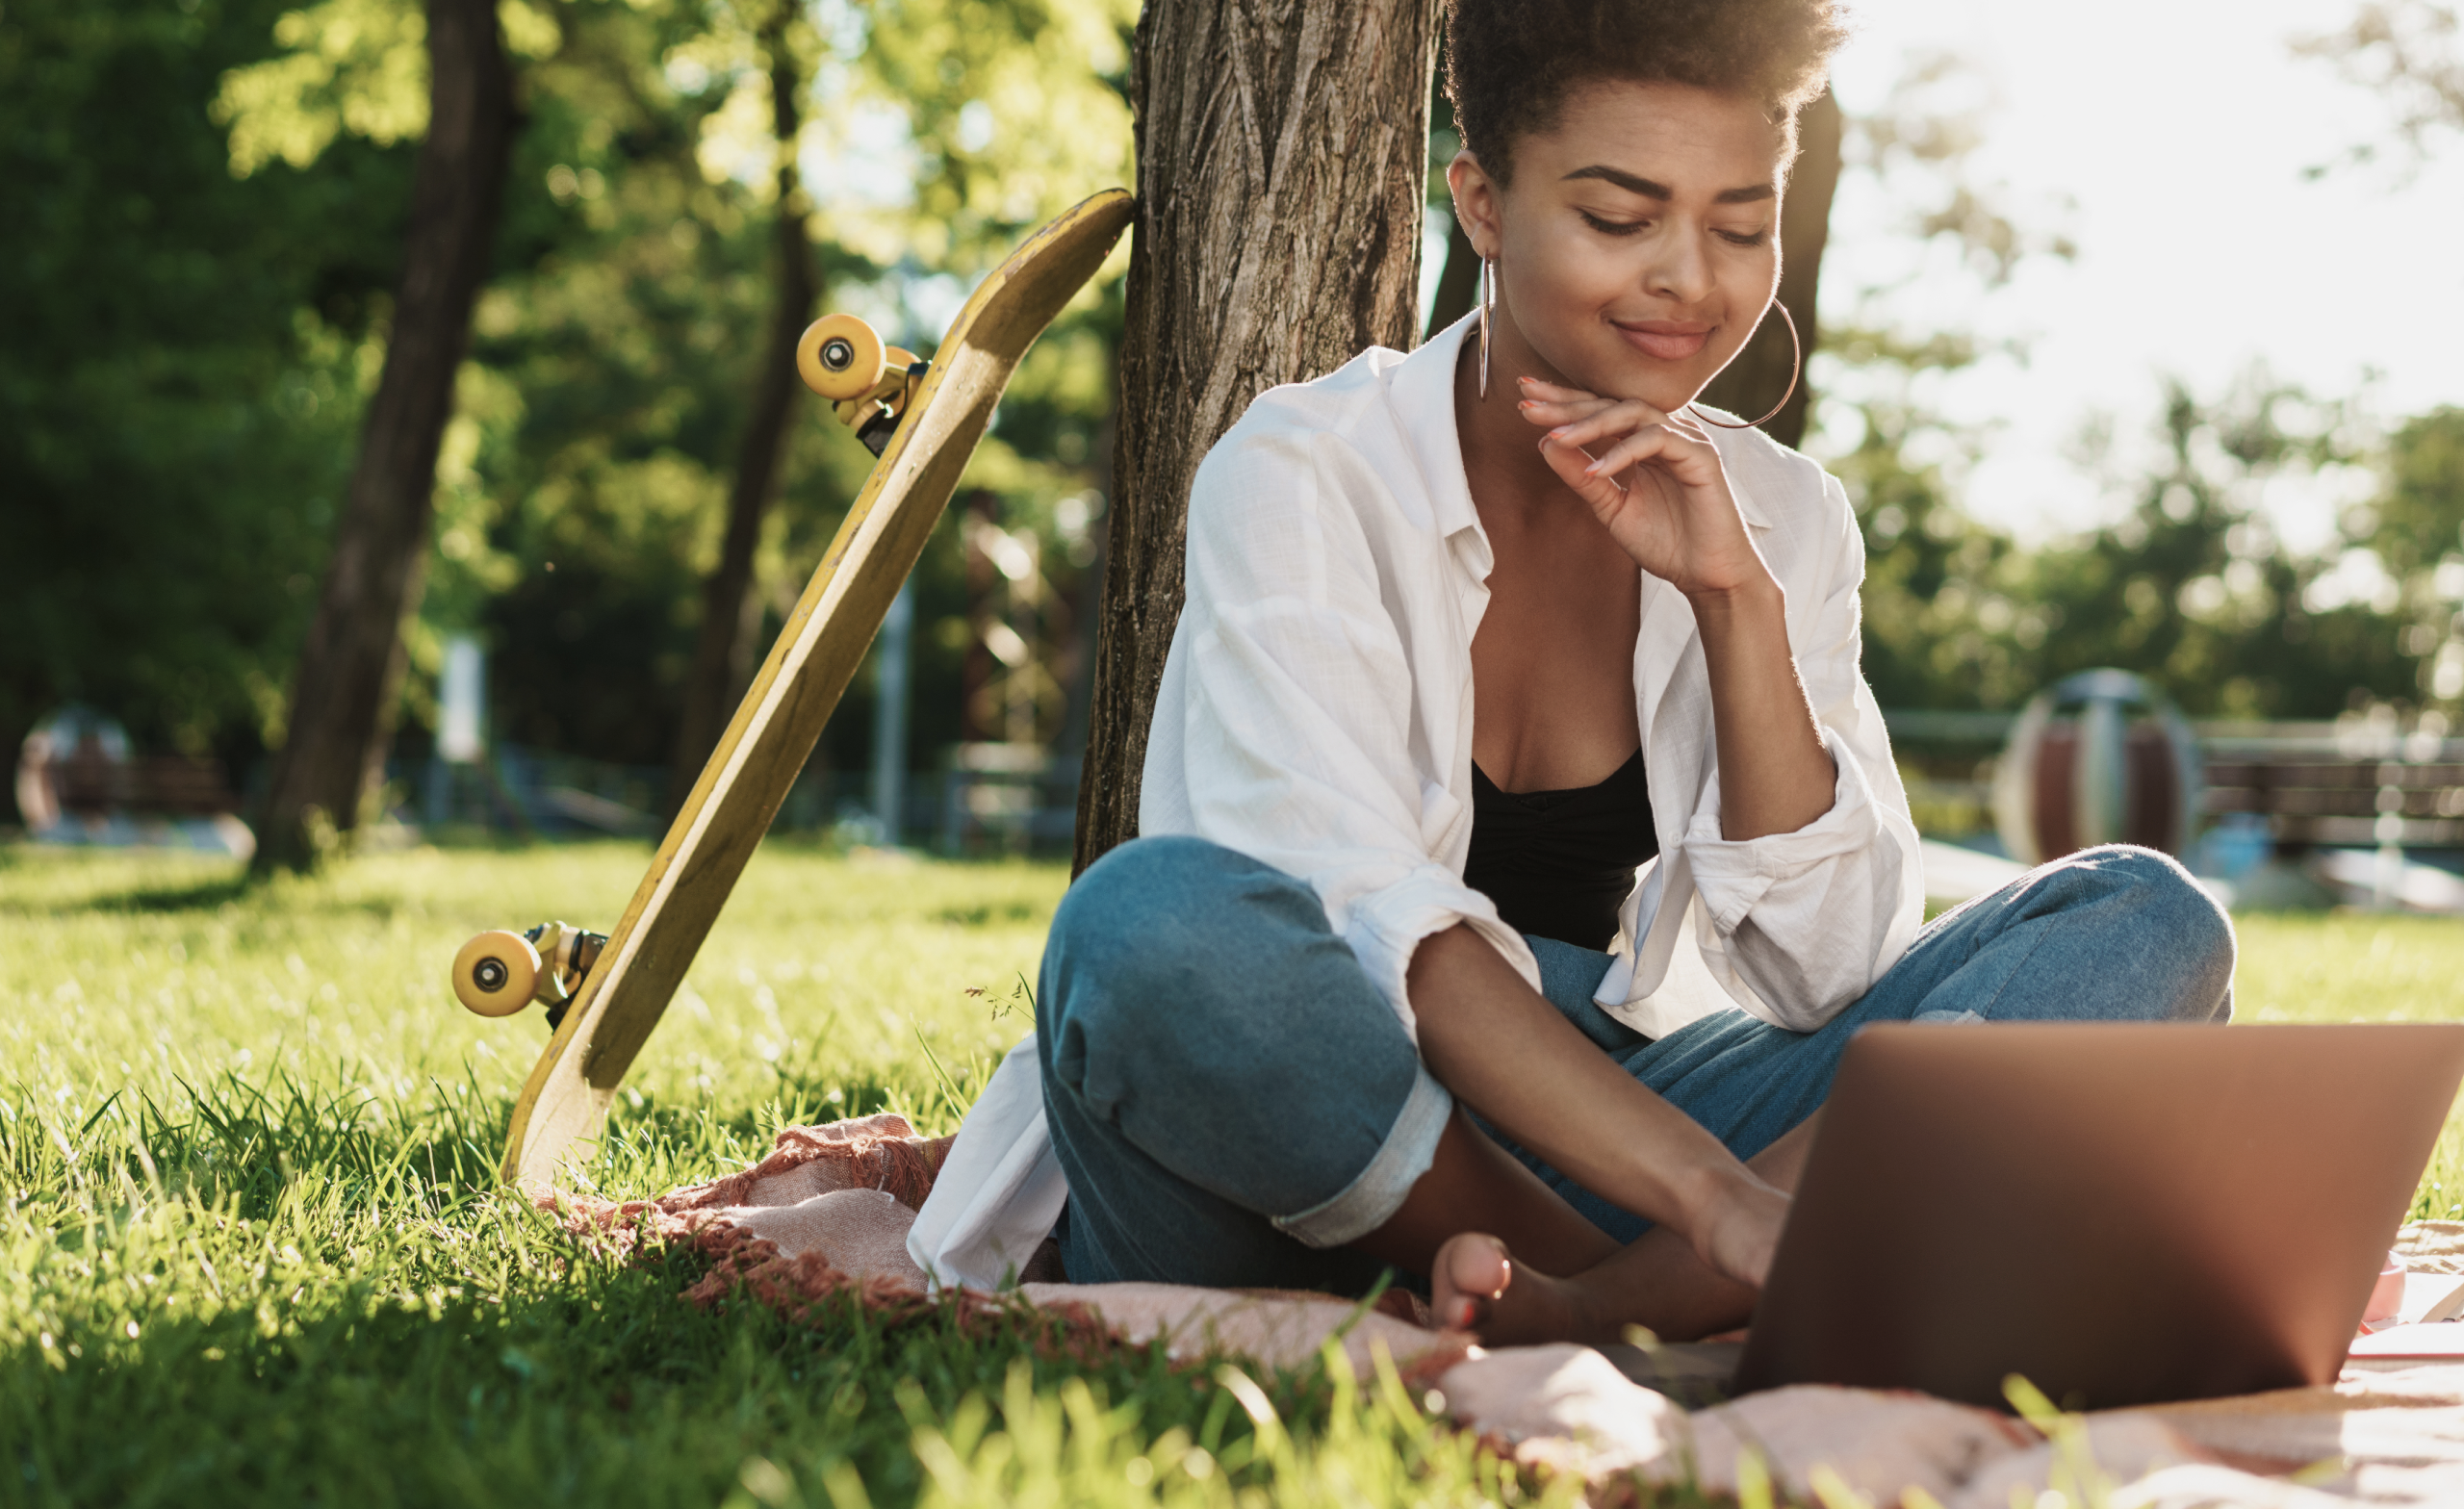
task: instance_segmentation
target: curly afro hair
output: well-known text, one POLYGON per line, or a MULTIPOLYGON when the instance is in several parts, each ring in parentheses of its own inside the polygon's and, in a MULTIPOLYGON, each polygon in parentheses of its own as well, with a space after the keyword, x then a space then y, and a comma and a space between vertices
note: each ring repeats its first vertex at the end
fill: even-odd
POLYGON ((1796 114, 1823 89, 1830 58, 1847 35, 1836 0, 1448 0, 1446 88, 1464 142, 1500 184, 1509 181, 1511 146, 1520 136, 1551 128, 1569 93, 1579 85, 1601 80, 1677 83, 1751 98, 1784 130, 1787 157, 1793 157, 1796 114))

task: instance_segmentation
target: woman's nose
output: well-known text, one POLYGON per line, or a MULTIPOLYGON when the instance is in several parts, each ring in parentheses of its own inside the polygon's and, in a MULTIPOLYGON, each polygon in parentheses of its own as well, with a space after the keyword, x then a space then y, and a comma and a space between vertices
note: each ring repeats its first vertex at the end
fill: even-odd
POLYGON ((1644 282, 1647 293, 1684 304, 1695 303, 1710 294, 1712 279, 1709 259, 1701 235, 1682 231, 1679 234, 1656 239, 1653 257, 1645 270, 1644 282))

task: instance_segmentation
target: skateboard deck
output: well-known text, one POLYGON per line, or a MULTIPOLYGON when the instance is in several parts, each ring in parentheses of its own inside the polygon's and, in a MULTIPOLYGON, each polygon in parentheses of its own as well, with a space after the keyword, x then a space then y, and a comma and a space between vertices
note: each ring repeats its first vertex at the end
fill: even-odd
POLYGON ((608 1102, 661 1015, 878 631, 892 600, 919 557, 1023 353, 1098 268, 1134 216, 1132 195, 1115 189, 1089 198, 1035 233, 977 288, 949 329, 834 540, 667 832, 639 886, 530 1074, 514 1111, 500 1173, 522 1187, 550 1182, 571 1144, 595 1133, 608 1102))

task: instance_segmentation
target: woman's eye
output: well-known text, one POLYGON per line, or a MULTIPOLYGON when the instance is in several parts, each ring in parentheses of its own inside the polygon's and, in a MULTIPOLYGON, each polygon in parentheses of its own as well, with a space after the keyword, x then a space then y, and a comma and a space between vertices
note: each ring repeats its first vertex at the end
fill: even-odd
POLYGON ((1742 247, 1750 247, 1761 245, 1768 240, 1769 234, 1768 226, 1749 233, 1723 231, 1717 233, 1725 240, 1735 245, 1742 247))
POLYGON ((1585 211, 1578 211, 1582 218, 1594 231, 1612 236, 1628 236, 1643 230, 1651 223, 1648 219, 1633 221, 1621 221, 1606 219, 1585 211))

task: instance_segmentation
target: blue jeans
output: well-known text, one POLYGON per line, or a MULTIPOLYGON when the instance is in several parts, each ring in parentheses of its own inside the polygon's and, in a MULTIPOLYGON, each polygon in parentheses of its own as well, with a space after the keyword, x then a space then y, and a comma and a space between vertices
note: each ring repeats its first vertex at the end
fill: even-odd
MULTIPOLYGON (((1304 882, 1221 847, 1189 837, 1153 837, 1116 848, 1076 881, 1058 909, 1041 966, 1038 1035, 1048 1123, 1070 1191, 1059 1237, 1069 1278, 1361 1292, 1383 1266, 1347 1245, 1387 1221, 1427 1167, 1453 1105, 1304 882)), ((2230 921, 2174 861, 2152 851, 2109 846, 2046 865, 1934 921, 1876 985, 1816 1032, 1799 1035, 1727 1009, 1654 1041, 1621 1024, 1591 1002, 1610 956, 1534 937, 1546 996, 1604 1054, 1723 1140, 1740 1159, 1753 1157, 1821 1106, 1849 1037, 1867 1022, 1889 1020, 2229 1020, 2234 949, 2230 921)), ((1649 1226, 1487 1130, 1613 1239, 1630 1240, 1649 1226)))

